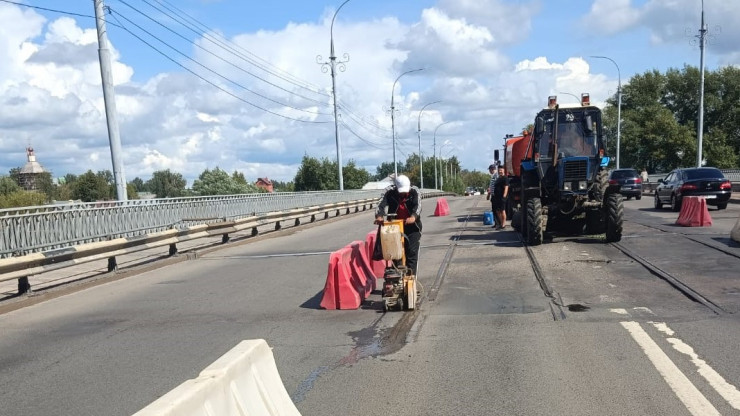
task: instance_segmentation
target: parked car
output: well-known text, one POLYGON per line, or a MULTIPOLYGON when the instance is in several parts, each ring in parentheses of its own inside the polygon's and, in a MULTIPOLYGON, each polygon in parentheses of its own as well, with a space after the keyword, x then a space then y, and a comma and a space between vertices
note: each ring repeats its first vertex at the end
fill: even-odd
POLYGON ((467 187, 465 194, 467 196, 476 195, 480 195, 480 192, 474 187, 467 187))
POLYGON ((611 171, 609 175, 609 183, 612 185, 620 185, 619 193, 626 197, 629 201, 634 196, 636 200, 640 200, 642 196, 642 180, 637 170, 630 168, 626 168, 624 169, 616 169, 611 171))
POLYGON ((731 196, 731 182, 725 178, 719 169, 708 167, 690 168, 676 169, 669 173, 664 179, 660 179, 655 192, 655 200, 654 205, 656 209, 662 208, 663 204, 670 204, 672 211, 679 211, 684 197, 689 196, 701 196, 705 198, 708 205, 712 205, 720 209, 725 209, 731 196))

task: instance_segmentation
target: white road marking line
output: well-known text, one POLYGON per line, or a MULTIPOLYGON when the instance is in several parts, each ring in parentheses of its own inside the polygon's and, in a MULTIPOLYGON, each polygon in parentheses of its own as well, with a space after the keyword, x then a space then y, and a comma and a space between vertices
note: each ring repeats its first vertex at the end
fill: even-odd
POLYGON ((675 335, 675 332, 671 329, 663 322, 655 322, 649 321, 648 323, 652 324, 657 329, 661 332, 665 333, 669 336, 671 336, 675 335))
POLYGON ((623 315, 630 315, 628 311, 626 309, 620 308, 613 308, 615 309, 610 309, 611 312, 623 315))
POLYGON ((637 311, 647 312, 648 314, 655 315, 653 311, 646 307, 634 307, 633 309, 637 311))
MULTIPOLYGON (((703 376, 716 391, 734 408, 740 410, 740 392, 735 386, 728 382, 699 356, 690 345, 675 337, 667 338, 667 340, 674 349, 690 357, 693 364, 696 365, 699 374, 703 376)), ((665 323, 655 322, 651 322, 657 328, 671 337, 676 333, 668 327, 665 323)))
POLYGON ((630 334, 633 338, 643 350, 649 359, 664 379, 691 414, 697 416, 702 416, 721 415, 717 410, 708 400, 691 382, 650 337, 637 322, 621 322, 621 324, 630 334))

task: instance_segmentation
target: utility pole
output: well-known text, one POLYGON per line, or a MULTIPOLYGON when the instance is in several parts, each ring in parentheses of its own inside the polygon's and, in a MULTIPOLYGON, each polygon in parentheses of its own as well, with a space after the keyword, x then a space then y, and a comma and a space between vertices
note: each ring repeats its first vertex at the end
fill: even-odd
POLYGON ((126 183, 122 160, 122 153, 117 115, 112 73, 110 61, 110 52, 106 26, 104 16, 104 11, 106 8, 103 4, 103 0, 94 0, 97 31, 98 36, 100 68, 101 72, 103 94, 112 162, 113 172, 117 193, 117 199, 123 201, 127 200, 127 194, 126 183))
POLYGON ((702 167, 702 147, 703 135, 704 91, 704 54, 707 30, 704 18, 704 1, 702 0, 701 21, 701 27, 699 31, 700 55, 700 91, 699 108, 697 134, 698 139, 697 158, 697 167, 702 167))
POLYGON ((423 158, 421 144, 421 127, 420 122, 421 116, 425 108, 430 105, 441 102, 442 101, 435 101, 427 104, 423 106, 419 113, 417 130, 418 136, 419 155, 420 161, 420 183, 421 189, 424 189, 423 168, 423 158))

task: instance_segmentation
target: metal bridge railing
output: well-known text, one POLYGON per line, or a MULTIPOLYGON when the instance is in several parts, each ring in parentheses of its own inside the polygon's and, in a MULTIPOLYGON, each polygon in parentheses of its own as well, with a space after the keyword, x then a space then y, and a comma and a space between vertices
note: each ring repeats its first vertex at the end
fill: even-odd
POLYGON ((292 193, 267 193, 240 195, 176 198, 65 204, 0 210, 0 258, 4 258, 122 237, 133 237, 174 228, 182 229, 195 225, 238 219, 258 214, 326 204, 345 202, 381 196, 381 190, 357 190, 353 191, 304 192, 292 193))

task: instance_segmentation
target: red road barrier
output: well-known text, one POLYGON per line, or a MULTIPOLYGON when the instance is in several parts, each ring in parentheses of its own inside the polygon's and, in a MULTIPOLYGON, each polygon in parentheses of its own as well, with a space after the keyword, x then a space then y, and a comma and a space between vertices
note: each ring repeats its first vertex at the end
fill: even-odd
POLYGON ((684 197, 681 203, 681 209, 676 224, 687 227, 704 226, 712 226, 712 219, 708 211, 705 197, 690 196, 688 197, 684 197))
POLYGON ((356 241, 330 254, 326 283, 320 307, 327 309, 358 309, 362 302, 375 288, 376 280, 366 256, 365 241, 356 241))
POLYGON ((449 206, 446 199, 444 198, 438 198, 437 200, 437 204, 435 209, 434 216, 445 216, 450 214, 449 206))
POLYGON ((372 260, 372 258, 376 242, 377 236, 377 230, 373 230, 367 234, 365 242, 367 259, 368 259, 370 266, 376 279, 380 279, 384 275, 385 269, 385 260, 372 260))

